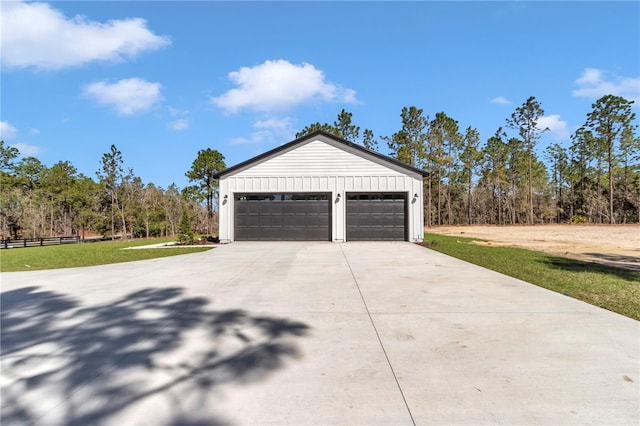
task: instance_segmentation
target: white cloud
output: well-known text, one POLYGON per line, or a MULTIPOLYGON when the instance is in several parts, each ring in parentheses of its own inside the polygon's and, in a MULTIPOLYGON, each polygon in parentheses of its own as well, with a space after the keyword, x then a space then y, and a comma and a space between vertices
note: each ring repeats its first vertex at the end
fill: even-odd
POLYGON ((188 113, 188 111, 181 110, 170 106, 166 108, 170 116, 175 117, 186 116, 188 113))
POLYGON ((230 143, 233 145, 254 144, 260 144, 266 142, 274 142, 277 140, 288 140, 292 138, 294 133, 293 126, 293 120, 289 117, 280 118, 270 117, 254 122, 253 127, 258 130, 254 132, 248 137, 240 137, 232 139, 230 143))
MULTIPOLYGON (((41 152, 40 146, 29 145, 25 143, 20 142, 9 145, 10 146, 17 149, 22 157, 35 156, 41 152)), ((0 139, 4 140, 8 140, 13 139, 17 137, 19 132, 16 128, 7 121, 0 121, 0 139)), ((36 129, 30 129, 29 132, 30 135, 36 135, 40 132, 36 129)))
POLYGON ((124 79, 112 84, 108 83, 104 81, 92 83, 84 88, 83 93, 88 96, 94 99, 101 104, 113 107, 119 115, 130 115, 147 110, 162 100, 160 93, 161 84, 155 83, 136 78, 130 79, 124 79))
POLYGON ((254 125, 255 128, 260 129, 265 129, 270 130, 278 134, 289 136, 292 132, 292 120, 290 117, 280 118, 271 117, 263 120, 258 120, 254 125))
POLYGON ((345 89, 325 80, 324 72, 307 63, 296 65, 285 60, 265 61, 254 67, 243 67, 236 71, 229 73, 228 77, 237 87, 217 97, 211 99, 212 103, 230 113, 234 113, 244 108, 248 108, 259 111, 279 111, 288 109, 298 104, 315 100, 357 103, 355 91, 351 89, 345 89))
POLYGON ((560 119, 560 115, 549 115, 538 118, 537 127, 541 131, 548 127, 550 133, 555 140, 566 140, 570 138, 570 133, 568 129, 567 122, 560 119))
POLYGON ((35 128, 30 128, 29 131, 29 135, 34 136, 40 134, 40 130, 35 128))
POLYGON ((12 139, 16 137, 18 133, 17 129, 13 126, 7 121, 0 121, 0 139, 4 140, 8 140, 12 139))
POLYGON ((273 137, 272 132, 268 131, 258 131, 253 133, 248 137, 239 137, 231 139, 230 142, 231 145, 239 145, 260 144, 266 142, 272 141, 273 137))
POLYGON ((38 155, 41 151, 39 147, 22 143, 19 143, 11 145, 19 151, 21 156, 24 157, 34 156, 38 155))
POLYGON ((188 120, 184 118, 180 118, 173 121, 168 124, 168 126, 171 130, 178 131, 188 129, 190 125, 189 120, 188 120))
POLYGON ((492 99, 491 100, 492 103, 494 103, 502 105, 510 105, 511 103, 512 102, 502 96, 499 96, 492 99))
POLYGON ((584 71, 581 77, 574 82, 579 85, 596 85, 601 81, 602 77, 602 73, 599 69, 588 68, 584 70, 584 71))
POLYGON ((3 1, 1 18, 2 34, 1 42, 3 66, 13 68, 34 67, 42 69, 58 69, 71 66, 77 66, 93 61, 117 61, 135 57, 143 51, 156 49, 170 44, 170 40, 166 37, 156 35, 147 28, 146 20, 139 18, 131 18, 119 20, 111 20, 104 23, 91 21, 82 16, 67 17, 46 3, 7 2, 3 1))
POLYGON ((640 78, 632 77, 618 77, 620 76, 609 77, 601 70, 593 68, 587 68, 579 78, 575 82, 578 87, 578 89, 572 91, 573 96, 580 97, 584 97, 595 100, 605 95, 609 94, 623 97, 628 100, 633 101, 637 104, 640 103, 640 78))

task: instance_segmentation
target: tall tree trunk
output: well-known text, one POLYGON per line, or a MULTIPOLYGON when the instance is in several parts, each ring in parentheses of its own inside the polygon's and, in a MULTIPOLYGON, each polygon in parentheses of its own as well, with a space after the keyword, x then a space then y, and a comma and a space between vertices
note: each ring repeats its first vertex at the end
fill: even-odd
POLYGON ((601 195, 602 190, 601 181, 601 168, 600 164, 598 164, 597 173, 597 183, 596 206, 597 210, 598 222, 600 225, 603 221, 602 214, 602 209, 600 204, 602 193, 601 195))
POLYGON ((472 185, 471 172, 469 169, 468 189, 468 206, 467 213, 468 221, 467 219, 468 225, 471 225, 472 221, 471 217, 472 215, 472 206, 471 197, 472 191, 471 187, 472 185))
POLYGON ((516 185, 515 181, 512 180, 511 208, 511 223, 512 225, 516 224, 517 217, 516 206, 517 185, 516 185))
POLYGON ((432 179, 429 180, 428 197, 428 208, 429 226, 431 227, 433 224, 433 204, 432 183, 433 185, 432 179))
POLYGON ((122 239, 125 240, 128 238, 127 231, 126 221, 125 216, 124 208, 123 206, 120 210, 121 215, 122 227, 122 232, 123 234, 122 239))
POLYGON ((532 150, 529 145, 528 166, 528 201, 529 205, 528 213, 529 219, 527 223, 531 225, 534 224, 534 217, 533 194, 532 170, 532 150))
POLYGON ((558 210, 558 223, 561 223, 562 221, 562 213, 564 210, 563 195, 563 191, 562 184, 560 184, 559 187, 559 206, 560 206, 558 210))
POLYGON ((627 222, 627 209, 626 211, 627 200, 629 200, 628 181, 628 164, 626 156, 624 161, 623 176, 623 198, 622 211, 623 223, 626 224, 627 222))
POLYGON ((117 196, 117 194, 115 194, 115 203, 119 213, 122 224, 122 240, 126 240, 127 238, 127 230, 125 214, 125 209, 124 205, 121 205, 117 196))
POLYGON ((447 167, 447 183, 445 197, 446 195, 447 207, 447 222, 450 227, 452 224, 452 220, 451 197, 451 172, 449 164, 447 167))
POLYGON ((112 191, 111 198, 111 239, 114 240, 115 238, 115 215, 114 211, 115 207, 114 195, 112 191))
POLYGON ((213 208, 213 197, 212 186, 210 182, 208 185, 209 190, 208 188, 206 203, 207 213, 207 233, 212 235, 213 208))
POLYGON ((427 226, 430 228, 432 225, 432 179, 430 174, 428 184, 428 200, 427 221, 427 226))
POLYGON ((50 223, 49 236, 52 237, 54 236, 54 214, 53 203, 53 199, 51 199, 50 206, 50 223))
POLYGON ((498 225, 504 225, 503 209, 502 200, 502 193, 501 186, 499 183, 497 187, 498 191, 497 193, 498 207, 498 225))
POLYGON ((614 206, 614 194, 613 171, 613 140, 608 145, 608 167, 609 189, 609 207, 610 223, 615 225, 614 206))
POLYGON ((574 217, 575 213, 575 208, 574 204, 575 200, 575 192, 573 183, 571 183, 570 186, 570 211, 569 218, 570 220, 574 217))
POLYGON ((442 224, 441 219, 441 178, 440 169, 438 172, 438 189, 437 210, 437 221, 439 227, 442 224))

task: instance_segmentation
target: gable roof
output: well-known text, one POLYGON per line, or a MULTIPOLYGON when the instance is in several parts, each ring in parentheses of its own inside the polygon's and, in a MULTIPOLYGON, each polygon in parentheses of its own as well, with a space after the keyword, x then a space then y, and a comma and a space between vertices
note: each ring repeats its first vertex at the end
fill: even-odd
POLYGON ((245 168, 260 161, 274 156, 281 152, 287 151, 293 148, 319 136, 322 136, 361 152, 412 172, 424 176, 428 176, 428 172, 414 167, 404 163, 398 160, 368 149, 358 144, 346 140, 321 130, 317 130, 313 132, 296 139, 252 158, 237 164, 220 172, 216 173, 213 177, 217 179, 245 168))

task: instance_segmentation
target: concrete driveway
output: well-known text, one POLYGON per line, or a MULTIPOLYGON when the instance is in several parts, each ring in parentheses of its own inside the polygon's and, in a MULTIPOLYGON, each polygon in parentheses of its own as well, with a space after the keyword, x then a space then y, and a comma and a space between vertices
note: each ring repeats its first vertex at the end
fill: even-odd
POLYGON ((86 268, 2 274, 2 424, 216 425, 221 424, 363 425, 460 424, 640 424, 639 322, 408 243, 280 243, 234 243, 203 253, 129 263, 86 268))

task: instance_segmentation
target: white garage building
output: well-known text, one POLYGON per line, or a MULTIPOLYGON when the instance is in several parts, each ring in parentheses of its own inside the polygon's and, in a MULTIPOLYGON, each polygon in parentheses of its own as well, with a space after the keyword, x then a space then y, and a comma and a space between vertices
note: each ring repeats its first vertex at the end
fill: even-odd
POLYGON ((219 181, 219 237, 221 242, 248 240, 322 240, 340 242, 362 240, 397 240, 423 242, 423 179, 425 172, 322 131, 316 131, 216 174, 219 181))

